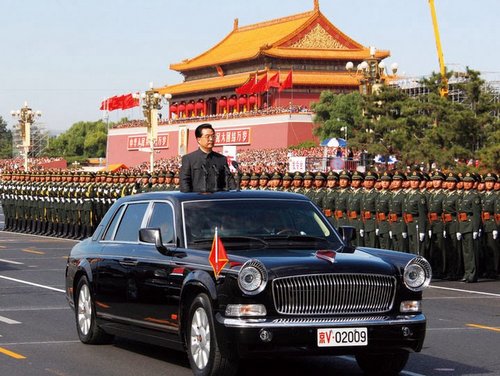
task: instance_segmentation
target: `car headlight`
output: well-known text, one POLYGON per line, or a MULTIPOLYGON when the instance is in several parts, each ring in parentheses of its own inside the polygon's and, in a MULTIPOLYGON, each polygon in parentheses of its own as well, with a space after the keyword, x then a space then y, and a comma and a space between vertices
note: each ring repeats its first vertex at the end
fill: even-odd
POLYGON ((268 279, 268 275, 265 267, 260 261, 256 260, 248 260, 242 267, 239 272, 238 279, 238 284, 241 290, 246 294, 251 295, 255 295, 259 293, 265 289, 268 279))
POLYGON ((419 256, 412 259, 405 267, 403 277, 405 285, 412 291, 421 291, 426 288, 429 284, 431 280, 432 276, 432 271, 430 265, 425 258, 419 256))

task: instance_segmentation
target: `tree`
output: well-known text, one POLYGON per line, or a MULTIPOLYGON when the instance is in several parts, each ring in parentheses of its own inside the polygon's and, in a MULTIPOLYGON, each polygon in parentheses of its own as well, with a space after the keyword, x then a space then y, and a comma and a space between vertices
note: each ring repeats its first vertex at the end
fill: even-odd
POLYGON ((0 158, 11 158, 12 156, 12 133, 11 131, 7 129, 7 124, 4 119, 0 116, 0 158))

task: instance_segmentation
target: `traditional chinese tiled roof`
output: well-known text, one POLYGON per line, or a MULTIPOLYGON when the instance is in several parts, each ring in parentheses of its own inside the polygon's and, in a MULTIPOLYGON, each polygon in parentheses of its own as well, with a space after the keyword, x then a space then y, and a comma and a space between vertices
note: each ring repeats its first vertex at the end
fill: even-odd
MULTIPOLYGON (((261 55, 290 58, 358 60, 370 57, 369 50, 343 33, 330 22, 321 12, 318 7, 312 11, 238 28, 237 21, 233 30, 221 41, 215 46, 198 56, 170 66, 171 70, 184 71, 208 67, 215 67, 227 64, 254 59, 261 55)), ((388 51, 379 51, 377 57, 384 58, 390 55, 388 51)))
MULTIPOLYGON (((163 94, 168 93, 173 95, 177 95, 196 93, 201 93, 224 89, 239 87, 250 80, 254 78, 255 73, 241 73, 243 74, 228 75, 221 77, 220 76, 199 80, 189 81, 160 88, 159 92, 163 94)), ((344 72, 293 71, 293 86, 314 86, 337 87, 357 87, 360 83, 361 76, 351 74, 344 72)), ((280 82, 283 82, 289 72, 280 71, 280 82)), ((268 71, 269 78, 276 73, 276 71, 268 71)), ((261 72, 258 77, 262 78, 265 72, 261 72)))

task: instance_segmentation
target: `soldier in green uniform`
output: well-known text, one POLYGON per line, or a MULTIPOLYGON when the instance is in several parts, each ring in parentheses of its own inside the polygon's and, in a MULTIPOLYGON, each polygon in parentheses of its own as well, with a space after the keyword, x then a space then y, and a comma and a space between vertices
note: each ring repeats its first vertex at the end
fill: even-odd
POLYGON ((292 184, 293 178, 293 176, 289 173, 291 172, 285 172, 282 179, 282 191, 287 192, 293 192, 292 184))
POLYGON ((498 205, 499 195, 494 190, 495 183, 497 182, 498 178, 496 174, 490 172, 485 175, 484 178, 485 191, 482 197, 482 214, 483 236, 483 243, 485 259, 485 277, 488 278, 496 279, 499 271, 500 259, 500 251, 498 237, 499 226, 495 220, 495 206, 498 205))
POLYGON ((141 177, 141 179, 139 185, 137 189, 137 193, 143 193, 150 192, 151 190, 151 184, 150 179, 151 177, 149 173, 145 172, 144 172, 141 177))
POLYGON ((408 229, 409 252, 420 255, 424 253, 423 245, 424 245, 425 236, 428 230, 427 205, 427 201, 424 194, 419 190, 420 183, 422 176, 419 171, 414 171, 409 177, 411 191, 406 196, 403 207, 403 217, 408 229))
POLYGON ((293 191, 294 193, 303 194, 303 190, 302 186, 303 182, 303 176, 301 172, 298 171, 294 173, 293 178, 293 191))
POLYGON ((240 177, 240 189, 242 190, 246 190, 249 188, 250 178, 250 174, 246 172, 243 172, 240 177))
POLYGON ((432 175, 431 179, 433 187, 428 196, 428 213, 429 227, 428 234, 430 241, 429 254, 425 255, 431 264, 433 272, 433 276, 436 278, 441 278, 444 276, 445 254, 445 240, 443 236, 444 230, 445 229, 443 219, 443 208, 446 197, 446 191, 441 187, 446 177, 442 172, 437 171, 432 175))
POLYGON ((335 209, 334 214, 338 229, 342 226, 349 226, 348 207, 348 200, 351 194, 351 189, 350 185, 351 181, 351 176, 348 170, 342 170, 339 174, 339 187, 335 202, 335 209))
POLYGON ((378 234, 377 232, 376 209, 376 202, 378 194, 374 187, 375 183, 378 179, 378 174, 369 170, 365 176, 364 187, 361 191, 360 213, 362 221, 360 230, 363 230, 364 245, 371 248, 379 247, 377 238, 378 234))
POLYGON ((337 226, 337 222, 335 218, 335 202, 338 190, 337 184, 339 178, 337 173, 333 171, 329 171, 326 178, 326 184, 325 193, 323 196, 323 201, 322 205, 323 211, 325 215, 335 228, 337 226))
POLYGON ((364 176, 361 172, 355 171, 351 177, 351 191, 347 201, 348 224, 356 229, 356 237, 353 241, 353 245, 358 246, 364 246, 364 232, 361 215, 361 211, 362 187, 364 176))
POLYGON ((461 278, 463 266, 462 259, 461 243, 458 238, 458 202, 462 193, 457 190, 457 184, 459 180, 459 176, 451 172, 446 176, 446 196, 443 202, 443 211, 442 215, 444 226, 443 236, 445 239, 444 245, 445 253, 445 257, 444 278, 448 280, 457 280, 461 278))
POLYGON ((478 278, 478 252, 479 232, 481 221, 481 201, 479 195, 473 188, 475 179, 472 173, 466 173, 463 179, 463 185, 464 193, 458 202, 458 219, 459 223, 457 237, 462 243, 462 250, 464 266, 464 275, 461 281, 470 283, 477 282, 478 278))
POLYGON ((268 189, 272 191, 280 191, 282 190, 281 185, 282 179, 282 175, 278 172, 274 172, 269 182, 269 187, 268 189))
POLYGON ((268 173, 264 172, 262 172, 259 177, 259 185, 258 189, 261 190, 266 190, 268 189, 268 185, 270 178, 268 173))
POLYGON ((385 249, 391 249, 390 228, 389 220, 391 193, 390 187, 392 180, 392 172, 385 171, 380 178, 380 190, 375 200, 375 205, 377 225, 376 233, 377 235, 380 248, 385 249))
POLYGON ((312 200, 314 196, 314 191, 313 184, 314 176, 311 172, 307 171, 306 171, 303 176, 303 180, 302 185, 303 183, 302 191, 301 193, 307 197, 312 200))
POLYGON ((406 180, 406 175, 403 173, 398 171, 394 173, 391 185, 391 194, 389 204, 389 224, 390 230, 389 235, 391 239, 392 249, 396 251, 404 252, 408 252, 408 232, 406 224, 403 218, 403 208, 406 197, 406 193, 403 188, 403 184, 406 180))
POLYGON ((249 188, 247 189, 252 190, 258 190, 259 188, 259 174, 253 172, 250 176, 249 188))
POLYGON ((311 198, 311 199, 316 205, 322 209, 323 207, 323 202, 326 192, 324 188, 325 176, 322 172, 317 172, 314 174, 313 189, 313 194, 311 198))

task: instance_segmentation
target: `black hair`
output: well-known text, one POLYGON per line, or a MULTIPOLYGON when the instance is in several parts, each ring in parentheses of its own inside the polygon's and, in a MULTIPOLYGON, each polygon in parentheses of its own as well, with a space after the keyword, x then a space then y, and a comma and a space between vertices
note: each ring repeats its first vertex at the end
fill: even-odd
POLYGON ((198 138, 202 137, 202 130, 205 129, 210 129, 215 132, 211 124, 207 123, 203 123, 196 128, 195 133, 195 137, 198 138))

